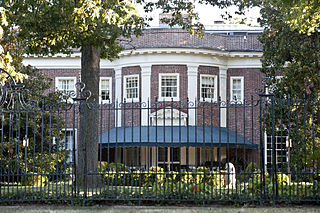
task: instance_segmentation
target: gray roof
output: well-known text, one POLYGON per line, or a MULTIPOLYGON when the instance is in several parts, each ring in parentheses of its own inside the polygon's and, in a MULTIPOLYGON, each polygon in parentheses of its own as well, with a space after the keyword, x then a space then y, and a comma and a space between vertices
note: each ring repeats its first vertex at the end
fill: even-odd
POLYGON ((261 52, 263 47, 261 43, 258 40, 258 35, 237 36, 221 35, 210 33, 205 33, 203 37, 191 36, 190 33, 185 30, 179 29, 145 29, 142 36, 138 37, 132 36, 132 41, 128 43, 123 43, 124 49, 133 49, 152 48, 150 49, 159 48, 182 48, 205 49, 211 50, 226 51, 257 52, 261 52))
POLYGON ((99 138, 99 144, 101 144, 103 148, 112 147, 129 147, 146 146, 151 147, 155 146, 160 147, 181 147, 185 146, 198 147, 224 147, 237 148, 256 149, 258 146, 245 138, 228 129, 223 127, 203 126, 157 126, 131 126, 129 127, 116 127, 102 134, 99 138))

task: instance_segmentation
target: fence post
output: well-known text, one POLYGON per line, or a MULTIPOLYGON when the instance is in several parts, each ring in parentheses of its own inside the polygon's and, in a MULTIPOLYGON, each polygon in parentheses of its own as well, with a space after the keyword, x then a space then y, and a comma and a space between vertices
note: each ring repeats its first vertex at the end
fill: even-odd
POLYGON ((86 136, 86 127, 87 107, 88 109, 87 101, 90 96, 91 96, 91 92, 87 90, 84 90, 85 86, 85 84, 81 82, 77 82, 76 87, 77 91, 73 94, 71 94, 74 104, 78 102, 79 104, 79 112, 80 118, 79 129, 79 133, 80 139, 78 143, 78 156, 85 155, 82 159, 78 157, 78 161, 76 164, 77 169, 76 170, 77 174, 75 174, 76 176, 77 183, 76 183, 78 194, 81 189, 82 189, 84 194, 84 203, 87 196, 87 184, 88 186, 87 179, 87 169, 86 136))
POLYGON ((260 173, 260 205, 263 205, 263 201, 265 200, 264 196, 265 188, 265 173, 264 148, 264 134, 262 118, 263 106, 262 108, 263 100, 261 95, 259 95, 259 104, 260 106, 259 113, 260 135, 260 173))

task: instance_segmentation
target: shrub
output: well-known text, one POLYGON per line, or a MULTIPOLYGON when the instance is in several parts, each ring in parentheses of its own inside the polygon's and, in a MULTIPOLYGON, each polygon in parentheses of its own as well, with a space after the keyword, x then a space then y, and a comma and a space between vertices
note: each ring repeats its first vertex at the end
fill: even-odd
POLYGON ((99 171, 104 172, 108 170, 108 162, 104 161, 100 161, 99 163, 98 161, 98 172, 101 172, 99 171))
POLYGON ((26 186, 45 186, 48 182, 48 177, 45 175, 37 173, 36 173, 31 172, 26 174, 23 180, 23 182, 22 184, 26 186))
POLYGON ((277 174, 277 181, 279 184, 280 185, 288 185, 290 182, 289 176, 285 174, 281 173, 279 174, 277 174))
POLYGON ((208 177, 207 175, 207 179, 206 183, 210 184, 212 186, 216 187, 220 187, 220 189, 223 185, 224 186, 225 179, 224 178, 220 173, 216 171, 212 171, 208 177))
POLYGON ((106 165, 109 170, 118 171, 129 171, 128 167, 121 163, 110 163, 109 166, 107 162, 106 161, 106 165))
POLYGON ((153 185, 154 183, 161 184, 164 182, 165 178, 165 174, 163 168, 159 167, 152 166, 154 167, 150 167, 148 173, 146 173, 146 183, 149 185, 153 185))
POLYGON ((260 175, 261 171, 258 167, 256 163, 252 162, 250 163, 249 163, 245 170, 238 175, 237 176, 237 181, 240 182, 249 182, 250 184, 250 180, 252 183, 252 179, 259 180, 260 180, 260 175))

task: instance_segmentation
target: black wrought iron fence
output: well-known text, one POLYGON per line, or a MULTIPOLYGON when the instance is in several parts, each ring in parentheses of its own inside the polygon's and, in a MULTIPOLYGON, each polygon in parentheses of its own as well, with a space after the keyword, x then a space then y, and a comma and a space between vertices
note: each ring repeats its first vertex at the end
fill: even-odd
POLYGON ((199 203, 228 201, 233 202, 251 202, 318 201, 320 197, 319 178, 319 159, 318 114, 319 102, 312 100, 277 99, 272 96, 263 96, 235 102, 218 100, 206 102, 199 100, 171 101, 151 100, 144 102, 118 102, 96 105, 86 101, 86 96, 54 104, 39 103, 27 104, 24 100, 20 89, 14 82, 1 87, 1 102, 0 192, 0 202, 37 201, 58 200, 69 201, 80 200, 84 201, 92 200, 172 202, 190 201, 199 203))

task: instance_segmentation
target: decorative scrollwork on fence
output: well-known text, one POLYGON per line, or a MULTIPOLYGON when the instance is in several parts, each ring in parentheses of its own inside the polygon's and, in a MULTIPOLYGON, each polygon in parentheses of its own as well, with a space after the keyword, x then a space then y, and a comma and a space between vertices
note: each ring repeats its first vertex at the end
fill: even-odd
POLYGON ((271 77, 266 77, 262 79, 262 86, 256 88, 255 91, 259 96, 273 96, 274 92, 278 89, 275 83, 273 82, 271 77))
POLYGON ((75 101, 87 101, 91 96, 91 91, 87 90, 85 90, 85 83, 81 82, 77 82, 75 85, 76 91, 73 91, 69 93, 70 98, 71 98, 75 101))
POLYGON ((0 67, 0 72, 2 77, 3 77, 2 81, 2 85, 0 87, 0 108, 9 110, 28 109, 32 109, 38 107, 38 102, 33 100, 28 100, 28 98, 29 90, 25 89, 24 85, 20 84, 17 84, 12 75, 5 70, 1 68, 0 67))

